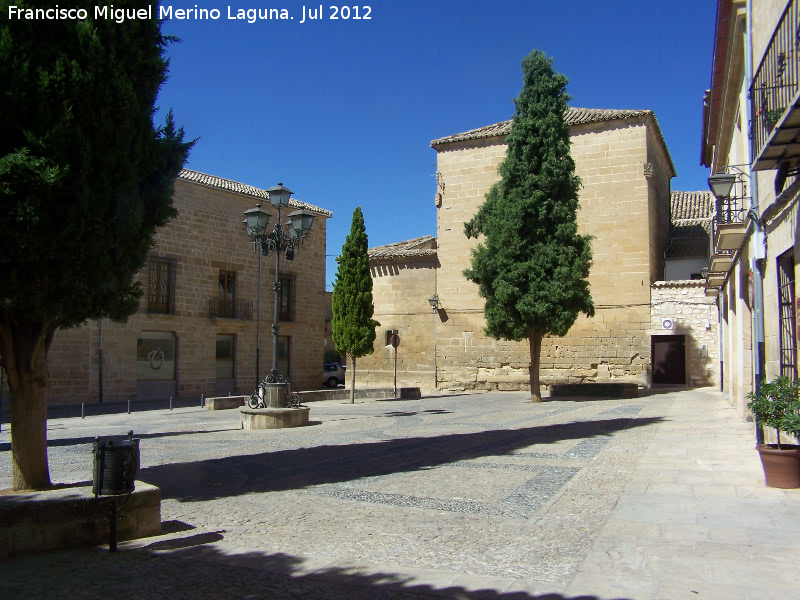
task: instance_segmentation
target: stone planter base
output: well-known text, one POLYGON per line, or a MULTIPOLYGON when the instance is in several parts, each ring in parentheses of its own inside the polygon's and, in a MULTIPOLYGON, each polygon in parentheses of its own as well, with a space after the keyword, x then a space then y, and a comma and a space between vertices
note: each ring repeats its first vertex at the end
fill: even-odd
POLYGON ((770 487, 786 489, 800 488, 800 445, 786 444, 761 444, 756 446, 760 456, 765 475, 766 485, 770 487))
POLYGON ((297 408, 273 408, 251 409, 247 407, 240 408, 242 429, 272 429, 296 427, 308 425, 310 409, 309 407, 302 406, 297 408))
MULTIPOLYGON (((0 560, 21 555, 58 550, 107 544, 109 540, 109 528, 105 512, 98 509, 91 485, 84 486, 64 487, 43 491, 24 491, 0 496, 0 560)), ((135 489, 127 503, 120 510, 120 520, 118 524, 118 540, 122 541, 158 535, 161 533, 160 488, 140 481, 135 481, 135 489)), ((111 496, 101 496, 99 502, 102 509, 107 510, 111 496)))

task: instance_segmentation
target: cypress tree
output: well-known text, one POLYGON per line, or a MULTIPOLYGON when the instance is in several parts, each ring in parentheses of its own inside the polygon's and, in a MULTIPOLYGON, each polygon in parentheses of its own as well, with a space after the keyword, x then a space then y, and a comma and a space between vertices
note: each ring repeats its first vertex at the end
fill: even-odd
POLYGON ((373 353, 376 334, 375 329, 381 324, 372 318, 374 311, 372 292, 372 279, 369 266, 368 241, 361 207, 356 207, 353 214, 350 233, 347 237, 338 261, 338 267, 332 297, 332 337, 338 351, 346 353, 350 358, 351 388, 350 401, 354 404, 356 358, 373 353))
POLYGON ((567 78, 553 69, 552 60, 536 49, 522 60, 523 88, 515 102, 516 110, 507 139, 507 153, 499 168, 500 179, 490 190, 475 216, 464 225, 467 237, 484 236, 472 253, 471 268, 464 271, 465 277, 479 285, 479 293, 485 300, 486 334, 492 338, 519 341, 528 339, 530 349, 530 379, 531 401, 541 402, 539 371, 542 339, 547 335, 565 336, 580 312, 593 317, 594 309, 587 279, 591 263, 590 236, 578 235, 577 216, 580 179, 575 175, 565 114, 570 97, 565 92, 567 78))
MULTIPOLYGON (((162 127, 153 127, 154 103, 167 71, 165 47, 170 40, 161 35, 161 22, 135 19, 121 24, 105 19, 93 20, 95 1, 74 0, 69 7, 87 9, 87 20, 49 19, 0 19, 0 232, 0 362, 7 375, 11 396, 13 489, 43 489, 51 485, 47 460, 46 421, 48 375, 45 361, 56 331, 103 317, 122 322, 138 309, 141 288, 133 279, 144 264, 156 231, 177 214, 172 206, 173 182, 186 160, 191 144, 183 141, 183 130, 176 130, 170 113, 162 127)), ((7 15, 10 4, 22 9, 53 8, 50 2, 0 0, 0 13, 7 15)), ((119 8, 145 8, 152 2, 127 0, 114 3, 119 8)))

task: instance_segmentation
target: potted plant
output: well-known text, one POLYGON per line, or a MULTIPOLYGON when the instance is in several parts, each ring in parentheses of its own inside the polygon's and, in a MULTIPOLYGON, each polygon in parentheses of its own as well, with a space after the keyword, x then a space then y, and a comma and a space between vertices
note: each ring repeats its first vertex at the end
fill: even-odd
POLYGON ((767 486, 781 488, 800 488, 800 446, 796 443, 781 443, 781 433, 793 437, 795 442, 800 436, 800 384, 793 382, 784 375, 769 383, 762 383, 757 393, 748 394, 749 402, 747 406, 761 424, 776 430, 777 436, 777 444, 760 444, 756 446, 764 469, 767 486))

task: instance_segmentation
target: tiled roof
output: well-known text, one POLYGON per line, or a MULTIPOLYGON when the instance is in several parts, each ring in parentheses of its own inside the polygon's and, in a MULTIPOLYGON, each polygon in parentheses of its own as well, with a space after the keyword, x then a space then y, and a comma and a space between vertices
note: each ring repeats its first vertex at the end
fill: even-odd
POLYGON ((379 260, 416 257, 435 256, 437 252, 436 237, 429 235, 409 240, 376 247, 368 249, 369 258, 372 260, 379 260))
POLYGON ((706 258, 709 254, 709 241, 707 237, 704 239, 700 238, 686 239, 672 239, 665 255, 666 259, 675 258, 706 258))
MULTIPOLYGON (((267 191, 256 187, 215 176, 187 169, 182 169, 179 173, 177 179, 250 197, 267 202, 269 201, 269 195, 267 191)), ((333 212, 291 198, 289 202, 290 207, 298 209, 305 209, 316 213, 322 216, 331 217, 333 212)))
POLYGON ((670 243, 664 258, 680 258, 707 257, 709 253, 709 245, 711 230, 711 223, 714 213, 714 206, 713 197, 710 192, 696 192, 674 191, 671 195, 671 220, 670 243))
MULTIPOLYGON (((648 110, 589 109, 568 107, 565 115, 565 119, 568 126, 593 123, 649 115, 653 115, 652 111, 648 110)), ((509 135, 511 127, 511 120, 503 122, 434 140, 431 143, 432 148, 447 143, 509 135)))
POLYGON ((706 283, 704 279, 698 280, 681 280, 659 281, 650 284, 654 288, 678 288, 705 287, 706 283))
POLYGON ((697 191, 693 192, 679 191, 673 191, 671 194, 671 213, 673 222, 684 220, 711 219, 714 214, 714 204, 713 197, 710 191, 697 191))

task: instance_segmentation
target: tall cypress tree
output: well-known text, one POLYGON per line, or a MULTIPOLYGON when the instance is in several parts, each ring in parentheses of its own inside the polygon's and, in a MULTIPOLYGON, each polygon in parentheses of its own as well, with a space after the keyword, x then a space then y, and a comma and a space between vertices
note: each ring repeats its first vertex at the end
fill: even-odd
MULTIPOLYGON (((57 329, 77 326, 89 319, 108 318, 121 322, 137 310, 141 289, 132 279, 144 264, 156 230, 176 215, 172 202, 174 180, 185 161, 192 143, 184 143, 182 130, 176 130, 170 115, 162 127, 153 127, 156 96, 166 77, 165 39, 158 20, 131 20, 121 24, 105 19, 93 20, 95 1, 74 0, 69 7, 87 9, 87 20, 0 19, 0 232, 0 363, 6 372, 11 394, 12 472, 14 489, 43 489, 50 485, 47 457, 46 424, 48 377, 45 359, 57 329)), ((20 9, 52 8, 52 3, 35 0, 0 0, 0 13, 7 15, 10 4, 20 9)), ((116 8, 144 8, 153 3, 141 0, 115 1, 116 8)))
POLYGON ((570 139, 565 114, 570 97, 565 92, 567 77, 554 71, 552 61, 536 49, 522 60, 523 88, 515 102, 516 110, 507 140, 507 153, 499 168, 501 179, 491 188, 476 215, 464 225, 467 237, 483 236, 480 244, 473 250, 471 268, 464 271, 466 277, 479 285, 479 293, 485 300, 486 334, 492 338, 519 341, 527 338, 530 348, 530 388, 532 401, 541 402, 539 375, 541 344, 545 335, 566 335, 580 312, 593 317, 594 309, 587 279, 591 263, 590 237, 577 234, 578 193, 581 183, 570 155, 570 139))
POLYGON ((353 214, 350 233, 347 237, 338 261, 338 267, 332 297, 332 337, 338 351, 346 353, 352 359, 350 367, 351 377, 351 390, 350 401, 354 404, 356 358, 373 353, 376 334, 375 329, 381 324, 372 318, 374 311, 372 292, 372 279, 369 267, 368 241, 361 207, 356 207, 353 214))

